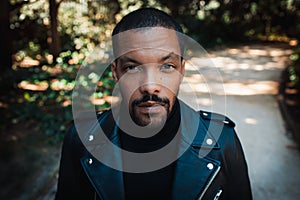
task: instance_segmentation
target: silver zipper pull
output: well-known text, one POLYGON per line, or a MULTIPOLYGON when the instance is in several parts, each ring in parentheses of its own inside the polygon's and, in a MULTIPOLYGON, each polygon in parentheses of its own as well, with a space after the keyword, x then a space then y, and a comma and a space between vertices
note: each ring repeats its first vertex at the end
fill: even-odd
POLYGON ((214 200, 218 200, 220 198, 222 191, 222 189, 220 189, 217 193, 214 198, 214 200))

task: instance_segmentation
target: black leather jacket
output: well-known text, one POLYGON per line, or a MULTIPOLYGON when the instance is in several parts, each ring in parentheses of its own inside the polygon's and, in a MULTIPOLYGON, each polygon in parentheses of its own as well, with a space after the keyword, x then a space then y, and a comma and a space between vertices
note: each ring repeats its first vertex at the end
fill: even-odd
MULTIPOLYGON (((196 112, 183 104, 182 109, 182 114, 180 131, 181 135, 181 144, 188 144, 188 147, 176 162, 176 166, 173 185, 172 195, 172 199, 177 200, 210 199, 208 200, 218 199, 243 200, 252 199, 247 167, 242 148, 234 129, 235 124, 229 119, 222 115, 202 111, 196 112)), ((89 149, 88 144, 94 148, 100 149, 105 147, 102 141, 94 139, 98 134, 94 131, 87 131, 86 135, 79 137, 74 125, 66 136, 64 141, 60 166, 58 188, 56 196, 56 200, 81 199, 124 200, 124 188, 122 176, 122 172, 111 168, 97 160, 87 149, 89 149)), ((109 134, 106 136, 116 145, 119 139, 113 121, 112 113, 110 110, 101 114, 98 121, 109 134)))

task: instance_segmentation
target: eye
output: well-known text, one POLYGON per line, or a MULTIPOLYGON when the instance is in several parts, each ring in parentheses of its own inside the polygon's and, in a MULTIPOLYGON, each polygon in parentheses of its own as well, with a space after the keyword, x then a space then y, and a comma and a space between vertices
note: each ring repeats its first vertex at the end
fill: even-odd
POLYGON ((175 70, 176 66, 173 64, 168 63, 163 65, 162 65, 160 69, 162 72, 173 72, 171 71, 175 70))
POLYGON ((141 71, 141 69, 142 71, 141 66, 133 65, 126 65, 128 66, 124 66, 125 73, 126 72, 131 73, 135 73, 141 71))

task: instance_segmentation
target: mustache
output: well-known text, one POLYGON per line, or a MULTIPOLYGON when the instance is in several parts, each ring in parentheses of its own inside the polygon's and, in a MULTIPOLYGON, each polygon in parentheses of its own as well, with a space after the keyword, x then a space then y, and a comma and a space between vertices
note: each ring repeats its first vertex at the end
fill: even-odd
POLYGON ((170 104, 170 100, 168 98, 164 98, 158 97, 158 96, 154 94, 155 95, 144 95, 142 98, 133 100, 132 105, 133 106, 137 105, 141 103, 143 103, 149 101, 153 101, 159 103, 163 103, 168 105, 170 104))

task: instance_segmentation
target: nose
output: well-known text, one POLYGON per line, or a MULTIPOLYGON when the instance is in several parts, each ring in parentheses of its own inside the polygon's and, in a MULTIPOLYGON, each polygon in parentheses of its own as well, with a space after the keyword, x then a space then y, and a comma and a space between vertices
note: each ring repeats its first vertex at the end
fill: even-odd
MULTIPOLYGON (((161 85, 159 82, 159 73, 154 70, 156 69, 147 69, 146 71, 145 69, 144 75, 141 81, 140 88, 141 93, 150 95, 154 94, 158 94, 159 93, 161 89, 161 85)), ((150 66, 149 68, 151 68, 150 66)))

